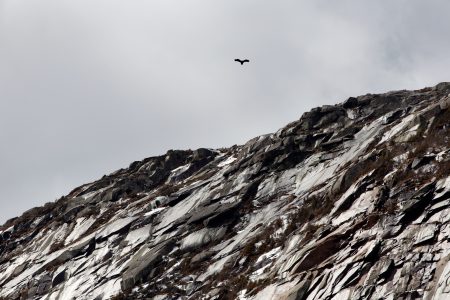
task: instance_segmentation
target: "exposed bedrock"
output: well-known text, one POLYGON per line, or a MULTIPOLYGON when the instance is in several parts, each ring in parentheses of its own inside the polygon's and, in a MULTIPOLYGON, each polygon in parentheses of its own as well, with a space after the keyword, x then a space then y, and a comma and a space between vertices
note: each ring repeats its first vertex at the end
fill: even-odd
POLYGON ((244 144, 221 149, 171 150, 164 155, 147 158, 75 189, 61 199, 30 210, 0 226, 0 299, 41 299, 48 300, 89 299, 150 299, 167 300, 178 299, 303 300, 334 299, 450 299, 450 83, 441 83, 434 87, 413 91, 398 91, 349 98, 341 104, 322 106, 305 113, 298 119, 274 133, 257 137, 244 144))

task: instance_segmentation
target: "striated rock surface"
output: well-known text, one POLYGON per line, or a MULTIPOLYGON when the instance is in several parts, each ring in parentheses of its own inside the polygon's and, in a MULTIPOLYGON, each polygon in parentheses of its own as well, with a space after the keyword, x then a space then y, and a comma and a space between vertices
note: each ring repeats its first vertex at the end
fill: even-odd
POLYGON ((161 156, 144 159, 93 182, 77 188, 61 199, 30 210, 0 227, 0 299, 159 299, 283 299, 287 300, 340 299, 450 299, 450 83, 441 83, 434 87, 415 91, 399 91, 350 98, 342 104, 314 109, 275 133, 254 138, 244 145, 227 148, 171 151, 161 156))

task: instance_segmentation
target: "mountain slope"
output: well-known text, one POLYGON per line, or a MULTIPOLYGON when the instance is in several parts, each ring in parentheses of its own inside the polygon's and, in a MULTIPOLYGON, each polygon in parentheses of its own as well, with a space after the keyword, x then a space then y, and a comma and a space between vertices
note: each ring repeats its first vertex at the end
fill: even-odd
POLYGON ((252 299, 450 299, 450 288, 447 282, 450 277, 450 216, 450 83, 441 83, 434 87, 415 91, 400 91, 350 98, 341 104, 314 109, 275 133, 255 138, 241 146, 214 150, 208 149, 169 151, 164 155, 136 162, 97 181, 77 188, 59 200, 30 210, 0 227, 0 298, 9 299, 252 299))

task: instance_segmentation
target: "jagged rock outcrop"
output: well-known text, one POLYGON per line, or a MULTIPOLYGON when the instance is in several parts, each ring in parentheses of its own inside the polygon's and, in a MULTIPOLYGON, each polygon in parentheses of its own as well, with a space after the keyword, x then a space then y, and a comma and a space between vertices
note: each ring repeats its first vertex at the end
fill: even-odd
POLYGON ((450 83, 441 83, 434 87, 415 91, 399 91, 350 98, 341 104, 316 108, 275 133, 254 138, 244 145, 214 150, 204 149, 168 152, 164 155, 138 161, 99 180, 79 187, 57 201, 30 210, 0 227, 0 298, 7 299, 282 299, 295 300, 332 299, 450 299, 450 83))

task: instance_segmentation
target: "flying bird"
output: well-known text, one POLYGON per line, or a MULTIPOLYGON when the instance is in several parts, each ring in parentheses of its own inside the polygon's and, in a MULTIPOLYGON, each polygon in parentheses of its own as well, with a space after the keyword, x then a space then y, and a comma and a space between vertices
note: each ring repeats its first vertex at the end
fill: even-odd
POLYGON ((247 59, 242 60, 240 59, 236 59, 233 61, 239 62, 242 66, 245 62, 249 62, 249 60, 247 59))

